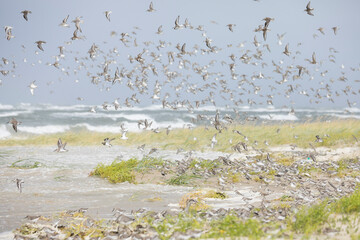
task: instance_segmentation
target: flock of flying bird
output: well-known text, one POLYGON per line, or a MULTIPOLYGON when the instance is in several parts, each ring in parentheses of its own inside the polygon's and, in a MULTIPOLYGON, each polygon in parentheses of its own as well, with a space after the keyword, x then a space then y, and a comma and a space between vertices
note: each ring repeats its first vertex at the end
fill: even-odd
MULTIPOLYGON (((245 104, 251 105, 273 105, 277 96, 282 103, 282 98, 292 99, 295 94, 299 94, 306 98, 312 103, 320 103, 325 100, 334 102, 336 97, 340 97, 359 94, 359 90, 354 89, 351 85, 343 86, 343 89, 333 89, 331 85, 336 82, 343 84, 348 81, 343 64, 341 74, 336 80, 332 78, 326 80, 328 69, 322 69, 326 60, 318 61, 314 51, 310 59, 305 59, 310 65, 305 64, 304 59, 299 59, 301 53, 299 49, 303 43, 297 43, 298 48, 292 50, 288 42, 285 47, 283 53, 287 57, 278 61, 271 60, 273 68, 268 65, 270 61, 264 58, 272 55, 271 45, 266 43, 268 35, 270 23, 275 21, 275 18, 265 17, 263 24, 254 29, 255 34, 253 43, 255 50, 250 47, 246 47, 246 42, 239 42, 235 49, 232 43, 227 44, 226 49, 214 45, 215 40, 210 39, 204 25, 193 26, 187 18, 181 24, 181 17, 177 16, 172 31, 198 31, 206 44, 196 43, 189 49, 189 42, 177 43, 173 49, 173 43, 160 39, 165 33, 163 25, 159 26, 155 34, 159 36, 159 44, 147 40, 138 44, 137 36, 141 29, 135 26, 131 33, 122 31, 120 41, 125 48, 112 47, 107 53, 96 44, 92 44, 88 52, 88 56, 74 56, 75 68, 71 60, 70 65, 66 65, 67 54, 78 53, 74 51, 66 51, 64 46, 59 46, 59 55, 53 56, 56 62, 47 64, 58 69, 66 76, 77 75, 84 71, 92 84, 99 86, 101 90, 109 91, 117 85, 128 88, 128 96, 122 94, 125 107, 130 107, 139 104, 144 97, 149 97, 155 103, 161 103, 164 108, 172 109, 187 108, 190 112, 200 106, 209 104, 216 105, 216 101, 226 101, 227 107, 245 104), (239 74, 236 69, 245 67, 256 70, 253 75, 239 74), (301 81, 310 81, 314 79, 318 80, 319 88, 312 84, 309 90, 301 81), (228 60, 217 57, 223 52, 227 52, 231 50, 228 60), (128 48, 127 65, 121 58, 128 48), (262 32, 263 42, 257 40, 257 32, 262 32), (202 55, 206 55, 207 63, 200 59, 202 55), (250 97, 264 99, 259 102, 250 97), (273 73, 265 74, 269 69, 273 73), (316 76, 316 72, 320 72, 320 76, 316 76), (220 68, 221 71, 211 70, 220 68), (271 76, 275 71, 276 77, 271 76), (196 100, 190 101, 191 97, 196 100)), ((85 40, 86 36, 80 36, 85 20, 81 17, 76 17, 73 21, 75 28, 72 38, 64 44, 70 45, 77 40, 85 40)), ((116 98, 112 104, 107 101, 101 104, 106 111, 112 105, 116 110, 122 107, 120 98, 116 98)), ((335 59, 338 52, 335 48, 329 48, 329 62, 336 63, 335 59)), ((11 26, 5 26, 6 39, 10 40, 14 37, 11 26)), ((26 21, 31 21, 31 10, 25 10, 21 12, 26 21)), ((309 2, 304 10, 309 16, 314 16, 314 11, 309 2)), ((39 50, 44 51, 44 45, 47 41, 39 40, 34 42, 39 50)), ((58 26, 70 28, 68 14, 58 26)), ((28 87, 33 96, 38 86, 33 80, 28 87)), ((230 32, 236 32, 236 24, 231 23, 226 25, 230 32)), ((277 34, 279 46, 283 44, 285 34, 277 34)), ((146 11, 150 13, 157 12, 152 2, 146 11)), ((104 15, 109 22, 112 11, 105 11, 104 15)), ((347 104, 351 107, 357 103, 348 99, 347 104)), ((118 35, 117 31, 113 31, 109 34, 114 38, 118 35)), ((4 76, 9 74, 10 70, 0 70, 4 76)), ((324 26, 316 30, 325 35, 324 26)), ((8 65, 10 60, 3 58, 4 65, 8 65)), ((338 33, 338 27, 332 27, 334 34, 338 33)), ((360 67, 352 67, 351 71, 359 71, 360 67)), ((55 81, 50 81, 46 83, 50 86, 55 81)), ((83 102, 83 96, 76 99, 83 102)), ((96 106, 90 110, 96 113, 96 106)), ((14 69, 17 64, 13 62, 14 69)), ((315 33, 314 38, 318 37, 315 33)))
MULTIPOLYGON (((212 105, 217 106, 216 101, 225 101, 227 108, 234 107, 234 115, 241 116, 235 106, 246 104, 250 106, 257 105, 274 105, 274 98, 281 103, 285 98, 291 115, 295 113, 292 99, 300 95, 311 103, 319 104, 326 100, 333 103, 337 97, 347 98, 348 107, 353 107, 356 103, 349 100, 360 93, 360 89, 355 89, 348 80, 344 64, 340 66, 341 72, 337 79, 327 78, 328 71, 324 66, 332 63, 339 67, 336 62, 337 51, 334 47, 329 48, 328 62, 324 59, 318 60, 314 51, 310 59, 300 58, 302 54, 300 50, 302 43, 297 43, 297 47, 290 47, 290 43, 286 44, 280 60, 268 59, 272 57, 272 46, 267 42, 269 38, 270 24, 276 23, 275 18, 267 17, 263 18, 264 23, 255 28, 253 42, 248 45, 246 41, 238 43, 230 43, 223 47, 215 46, 216 40, 210 38, 204 25, 193 26, 187 17, 182 23, 181 16, 177 16, 171 29, 164 25, 160 25, 154 33, 156 37, 151 36, 152 40, 159 38, 157 43, 150 40, 140 43, 137 37, 141 31, 140 27, 135 26, 133 31, 120 33, 119 45, 106 50, 106 41, 102 50, 98 44, 93 43, 85 55, 81 55, 77 50, 66 50, 65 46, 61 45, 53 63, 48 62, 47 65, 53 67, 66 77, 75 76, 85 73, 90 83, 98 87, 102 90, 109 91, 113 88, 126 89, 129 94, 115 99, 111 104, 107 101, 101 105, 106 112, 112 105, 116 111, 123 106, 130 107, 137 105, 142 101, 151 99, 152 103, 161 103, 163 108, 175 110, 185 107, 191 114, 201 106, 212 105), (167 34, 172 35, 171 31, 181 31, 185 34, 194 35, 200 34, 203 41, 198 43, 189 41, 173 43, 162 39, 167 34), (254 69, 253 75, 241 74, 237 69, 254 69), (262 33, 263 42, 257 39, 257 33, 262 33), (72 60, 66 61, 67 56, 75 55, 72 60), (336 84, 340 84, 341 88, 332 88, 336 84), (120 59, 127 53, 126 59, 120 59), (232 53, 224 58, 227 52, 232 53), (302 84, 306 82, 312 84, 302 84)), ((72 22, 75 28, 72 36, 64 45, 71 45, 74 41, 81 40, 85 41, 82 26, 86 21, 81 17, 76 17, 72 22)), ((221 120, 218 112, 215 117, 208 119, 220 133, 224 125, 222 121, 233 121, 232 116, 225 116, 221 120)), ((11 26, 5 26, 6 39, 10 41, 15 37, 11 26)), ((69 14, 59 23, 59 27, 70 28, 69 14)), ((32 10, 25 10, 21 12, 25 21, 31 21, 32 10)), ((304 11, 310 16, 314 16, 315 9, 308 2, 304 11)), ((34 43, 40 51, 45 51, 44 46, 47 42, 43 40, 39 40, 34 43)), ((10 72, 15 73, 16 64, 13 60, 13 70, 0 70, 2 76, 7 76, 10 72)), ((230 23, 225 26, 233 34, 237 32, 236 24, 230 23)), ((151 14, 157 11, 152 1, 145 11, 151 14)), ((32 81, 29 86, 30 91, 33 96, 37 88, 36 81, 32 81)), ((59 138, 57 152, 67 151, 61 139, 59 138)), ((277 34, 277 44, 282 47, 285 34, 277 34)), ((13 118, 9 122, 16 132, 20 122, 13 118)), ((104 11, 106 21, 111 22, 112 11, 104 11)), ((9 59, 3 57, 0 69, 9 65, 9 59)), ((102 144, 110 147, 113 139, 105 138, 102 144)), ((122 139, 127 139, 126 135, 127 129, 122 125, 122 139)), ((150 123, 140 119, 139 124, 147 128, 150 123)), ((325 27, 320 27, 316 30, 325 36, 325 27)), ((110 35, 113 39, 118 36, 118 32, 112 30, 110 35)), ((351 71, 356 72, 360 71, 360 67, 350 67, 351 71)), ((339 27, 332 27, 334 35, 338 34, 339 27)), ((203 120, 205 116, 199 115, 194 121, 203 120)), ((91 107, 90 112, 97 113, 97 107, 91 107)), ((215 134, 210 145, 217 143, 215 134)), ((77 101, 83 101, 84 97, 78 97, 77 101)), ((318 34, 314 34, 313 39, 319 38, 318 34)), ((51 81, 46 84, 51 86, 55 81, 51 81)), ((252 120, 247 115, 245 120, 252 120)), ((211 21, 214 25, 219 23, 211 21)), ((166 130, 170 131, 171 125, 166 130)), ((28 59, 24 58, 25 64, 28 59)))

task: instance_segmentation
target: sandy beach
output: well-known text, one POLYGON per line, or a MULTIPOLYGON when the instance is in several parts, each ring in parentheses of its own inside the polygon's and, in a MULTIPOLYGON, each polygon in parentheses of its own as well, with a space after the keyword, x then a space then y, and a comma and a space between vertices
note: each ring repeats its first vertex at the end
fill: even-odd
POLYGON ((335 200, 352 193, 360 181, 360 162, 358 157, 360 152, 359 144, 355 142, 342 147, 331 147, 301 148, 288 145, 272 146, 260 150, 253 146, 246 150, 227 152, 214 151, 210 149, 197 151, 159 149, 154 153, 148 155, 151 145, 142 150, 135 146, 117 146, 107 147, 102 145, 92 146, 68 146, 68 152, 60 153, 54 152, 54 147, 41 145, 31 146, 0 146, 0 181, 2 192, 0 198, 2 204, 0 214, 0 225, 3 236, 29 221, 25 216, 51 216, 71 210, 87 209, 86 216, 96 219, 105 219, 111 222, 114 218, 113 209, 123 209, 128 215, 140 209, 149 212, 169 211, 178 214, 183 212, 189 199, 196 198, 195 210, 210 211, 241 209, 249 214, 266 209, 273 209, 271 213, 255 215, 256 219, 266 223, 271 220, 282 222, 304 206, 309 206, 326 199, 335 200), (130 159, 139 159, 139 164, 150 156, 149 164, 140 171, 134 168, 134 182, 113 183, 95 175, 94 170, 101 166, 109 166, 117 162, 126 162, 130 159), (204 197, 209 190, 227 196, 221 199, 204 197), (21 194, 13 179, 17 178, 24 180, 21 194), (152 166, 151 161, 161 161, 161 164, 152 166))

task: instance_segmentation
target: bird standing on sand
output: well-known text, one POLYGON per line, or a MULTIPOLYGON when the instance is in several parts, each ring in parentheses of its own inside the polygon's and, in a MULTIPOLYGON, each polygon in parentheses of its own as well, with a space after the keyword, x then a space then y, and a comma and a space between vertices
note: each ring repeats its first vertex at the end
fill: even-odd
POLYGON ((12 126, 15 131, 16 133, 17 131, 17 126, 21 124, 21 122, 16 120, 17 119, 13 118, 8 122, 8 124, 12 124, 12 126))
POLYGON ((22 193, 22 189, 24 187, 21 185, 25 182, 21 179, 18 179, 18 178, 12 181, 16 182, 16 185, 18 189, 20 192, 21 193, 22 193))

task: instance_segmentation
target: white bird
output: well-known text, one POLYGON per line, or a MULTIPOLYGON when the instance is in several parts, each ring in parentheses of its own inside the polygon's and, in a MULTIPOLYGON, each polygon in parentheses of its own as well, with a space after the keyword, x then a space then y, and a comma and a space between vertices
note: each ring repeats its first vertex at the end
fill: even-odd
POLYGON ((33 96, 34 94, 34 89, 38 88, 37 87, 37 84, 36 86, 35 81, 34 81, 28 86, 30 89, 30 91, 33 96))
POLYGON ((110 22, 110 14, 113 12, 111 11, 105 11, 105 13, 104 11, 105 15, 109 22, 110 22))
POLYGON ((120 127, 121 127, 122 136, 121 137, 122 140, 127 140, 128 138, 126 135, 128 131, 128 130, 123 123, 122 123, 120 127))
POLYGON ((214 134, 213 138, 212 136, 211 144, 211 148, 212 150, 217 142, 216 137, 217 134, 214 134))
POLYGON ((70 27, 68 23, 67 24, 68 17, 69 19, 69 15, 67 15, 67 17, 63 19, 61 24, 59 24, 59 26, 66 27, 70 27))
POLYGON ((92 106, 94 107, 91 107, 90 112, 95 113, 96 113, 96 106, 92 106))

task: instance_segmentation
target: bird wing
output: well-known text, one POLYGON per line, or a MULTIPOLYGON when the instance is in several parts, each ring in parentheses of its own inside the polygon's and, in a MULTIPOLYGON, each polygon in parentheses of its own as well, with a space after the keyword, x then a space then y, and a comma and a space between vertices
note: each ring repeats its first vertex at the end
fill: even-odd
POLYGON ((12 125, 14 130, 15 130, 16 133, 17 131, 17 123, 13 123, 12 125))
POLYGON ((61 148, 63 144, 62 143, 61 137, 60 139, 59 137, 57 144, 58 148, 61 148))

